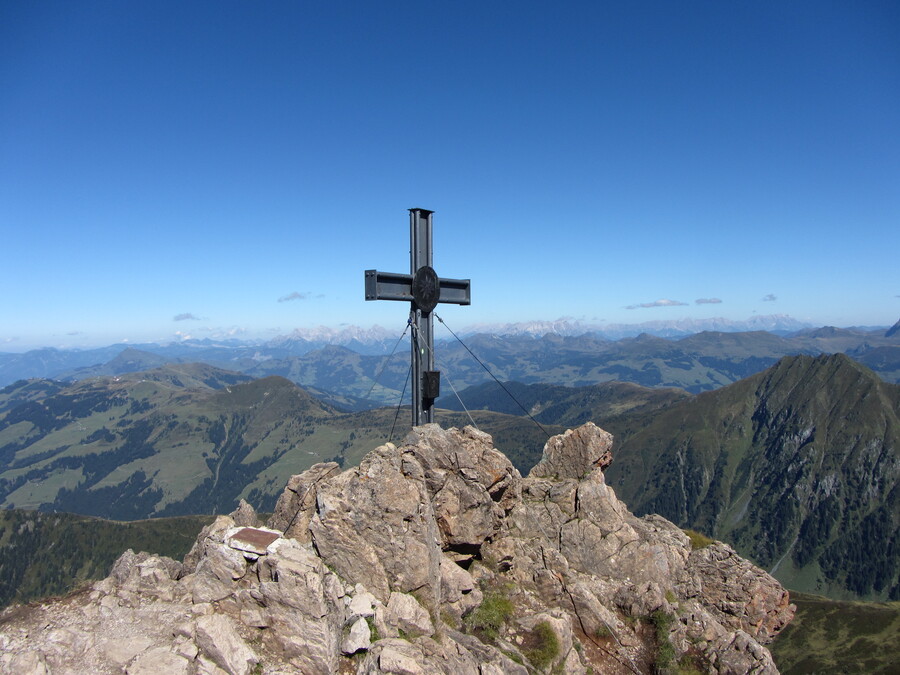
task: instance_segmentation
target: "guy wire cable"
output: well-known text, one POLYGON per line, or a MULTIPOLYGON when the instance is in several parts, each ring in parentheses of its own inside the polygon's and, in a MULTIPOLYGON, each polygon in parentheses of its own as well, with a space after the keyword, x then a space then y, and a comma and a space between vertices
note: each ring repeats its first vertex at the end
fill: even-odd
POLYGON ((548 439, 552 437, 544 428, 528 411, 509 390, 490 370, 472 351, 444 321, 440 316, 434 313, 434 315, 447 329, 453 336, 468 352, 510 397, 528 417, 533 422, 544 432, 548 439))
MULTIPOLYGON (((443 374, 451 388, 457 399, 460 403, 467 415, 472 425, 476 430, 480 430, 469 411, 453 384, 446 368, 443 373, 443 374)), ((432 349, 431 353, 436 362, 438 361, 436 353, 432 349)), ((416 332, 417 328, 414 324, 413 327, 413 332, 416 332)), ((427 342, 425 347, 428 348, 427 342)))
POLYGON ((467 415, 472 425, 475 429, 480 431, 477 425, 465 404, 462 400, 459 394, 453 384, 445 369, 444 374, 450 387, 460 404, 463 408, 467 415))
POLYGON ((412 364, 410 364, 408 371, 396 410, 389 437, 388 442, 392 442, 393 434, 394 430, 402 405, 403 399, 407 385, 409 381, 412 369, 412 364))
POLYGON ((383 362, 379 371, 374 379, 372 386, 367 394, 365 398, 368 399, 378 382, 386 367, 392 358, 410 325, 408 321, 407 324, 394 346, 390 354, 384 362, 383 362))

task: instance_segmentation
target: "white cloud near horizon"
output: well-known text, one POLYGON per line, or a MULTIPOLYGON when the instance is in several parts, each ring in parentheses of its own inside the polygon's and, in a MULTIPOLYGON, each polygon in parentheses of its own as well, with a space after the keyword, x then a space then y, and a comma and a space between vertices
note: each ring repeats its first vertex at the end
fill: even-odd
POLYGON ((718 298, 700 298, 695 300, 695 304, 720 304, 724 301, 718 298))
POLYGON ((629 310, 641 308, 668 307, 675 306, 686 306, 687 303, 675 300, 667 299, 661 299, 656 301, 627 306, 624 308, 629 310))
POLYGON ((777 297, 773 294, 768 294, 762 298, 762 301, 767 302, 776 301, 777 297))
POLYGON ((173 316, 173 321, 195 320, 199 320, 201 319, 192 313, 181 313, 173 316))
POLYGON ((202 333, 207 334, 214 339, 235 338, 251 333, 247 328, 238 326, 232 326, 230 327, 200 327, 198 330, 202 333))
POLYGON ((303 300, 308 298, 309 294, 295 291, 279 298, 278 301, 280 303, 297 300, 303 300))

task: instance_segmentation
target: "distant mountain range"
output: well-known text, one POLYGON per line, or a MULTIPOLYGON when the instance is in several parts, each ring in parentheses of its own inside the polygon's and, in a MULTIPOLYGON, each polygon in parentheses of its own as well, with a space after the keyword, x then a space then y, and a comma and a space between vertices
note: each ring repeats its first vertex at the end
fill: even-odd
POLYGON ((813 327, 811 324, 799 321, 787 315, 776 314, 756 316, 742 321, 729 320, 724 318, 660 320, 632 324, 614 323, 593 324, 569 319, 498 324, 480 324, 467 327, 463 334, 468 335, 479 333, 502 335, 528 335, 541 338, 545 335, 578 336, 587 334, 610 340, 614 340, 646 334, 662 337, 681 337, 705 331, 728 332, 765 331, 785 335, 813 327))
MULTIPOLYGON (((767 368, 783 356, 800 354, 845 353, 879 373, 887 382, 900 382, 900 331, 829 328, 805 329, 785 336, 763 331, 739 332, 708 331, 677 338, 664 338, 647 333, 613 340, 591 333, 567 336, 559 325, 556 332, 547 332, 538 337, 525 330, 517 334, 479 333, 462 337, 466 346, 455 340, 437 343, 436 358, 447 388, 460 389, 492 380, 485 367, 499 380, 582 386, 617 380, 655 387, 677 387, 693 393, 715 389, 767 368), (473 359, 469 349, 483 362, 473 359)), ((345 410, 361 410, 383 405, 397 405, 408 376, 408 344, 395 336, 386 341, 377 328, 367 332, 347 330, 340 334, 316 334, 316 339, 339 338, 346 344, 314 342, 298 333, 263 343, 188 341, 166 345, 119 345, 86 351, 43 349, 18 354, 0 353, 0 387, 27 378, 49 378, 69 381, 148 369, 168 363, 203 363, 255 377, 280 375, 308 389, 324 400, 345 410)))

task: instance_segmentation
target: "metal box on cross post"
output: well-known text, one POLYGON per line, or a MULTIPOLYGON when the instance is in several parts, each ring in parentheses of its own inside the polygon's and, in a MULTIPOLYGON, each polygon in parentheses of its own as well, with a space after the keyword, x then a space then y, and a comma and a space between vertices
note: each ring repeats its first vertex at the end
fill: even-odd
POLYGON ((422 395, 423 399, 434 401, 436 399, 440 397, 440 371, 434 370, 430 370, 423 373, 423 378, 422 395))
POLYGON ((412 396, 412 426, 433 422, 433 405, 440 392, 440 373, 434 369, 433 321, 432 312, 438 303, 471 305, 471 280, 448 279, 440 278, 432 268, 432 211, 413 207, 410 211, 410 274, 387 273, 374 270, 365 270, 365 300, 398 300, 411 302, 409 323, 413 331, 411 344, 412 396))

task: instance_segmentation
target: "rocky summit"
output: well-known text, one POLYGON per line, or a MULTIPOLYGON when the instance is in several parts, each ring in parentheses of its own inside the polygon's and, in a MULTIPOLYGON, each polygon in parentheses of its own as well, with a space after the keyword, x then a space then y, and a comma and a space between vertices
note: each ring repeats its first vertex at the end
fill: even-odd
POLYGON ((370 452, 358 467, 343 471, 334 463, 319 464, 289 481, 266 528, 247 504, 204 529, 183 562, 129 550, 120 557, 107 578, 65 598, 7 609, 0 617, 0 672, 20 675, 50 673, 204 674, 319 673, 624 673, 674 672, 678 669, 712 673, 777 673, 766 645, 791 619, 795 608, 777 581, 721 543, 696 544, 672 523, 658 516, 634 517, 605 482, 603 471, 611 460, 612 436, 591 423, 548 440, 541 462, 524 479, 486 434, 472 428, 445 430, 434 424, 415 428, 401 445, 386 444, 370 452))

